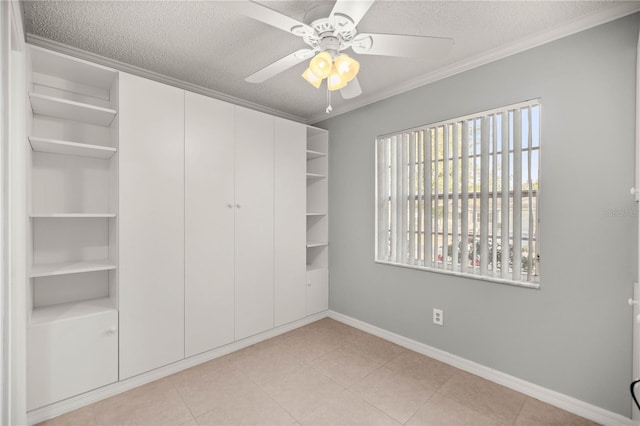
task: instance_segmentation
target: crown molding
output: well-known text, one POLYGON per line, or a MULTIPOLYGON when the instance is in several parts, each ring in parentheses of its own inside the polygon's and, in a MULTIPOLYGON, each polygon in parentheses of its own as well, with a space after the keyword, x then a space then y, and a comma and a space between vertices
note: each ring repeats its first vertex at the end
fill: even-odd
POLYGON ((245 100, 194 84, 135 66, 96 54, 71 46, 28 33, 26 36, 26 42, 32 45, 44 48, 124 72, 142 77, 185 90, 196 93, 240 106, 255 110, 286 119, 307 124, 306 120, 302 117, 287 113, 282 111, 245 100))
POLYGON ((542 32, 520 39, 508 44, 482 53, 410 80, 386 90, 369 96, 361 96, 353 102, 334 108, 331 114, 319 113, 307 118, 307 124, 314 124, 360 108, 365 106, 417 88, 481 66, 554 41, 606 23, 640 11, 640 2, 629 2, 625 1, 614 6, 573 20, 553 29, 542 32))

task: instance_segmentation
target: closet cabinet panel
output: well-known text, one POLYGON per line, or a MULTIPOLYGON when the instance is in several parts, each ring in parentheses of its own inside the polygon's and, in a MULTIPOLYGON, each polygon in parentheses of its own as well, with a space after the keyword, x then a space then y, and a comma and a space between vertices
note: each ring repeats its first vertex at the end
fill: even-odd
POLYGON ((235 107, 230 104, 186 91, 185 98, 185 308, 185 352, 188 357, 231 342, 234 338, 234 214, 235 209, 234 192, 234 123, 235 107))
POLYGON ((274 191, 274 179, 273 158, 274 152, 273 135, 274 117, 236 106, 235 169, 236 167, 235 236, 235 337, 237 340, 274 328, 273 249, 274 211, 273 197, 274 191))
MULTIPOLYGON (((117 355, 118 337, 117 327, 118 315, 114 309, 67 319, 36 324, 28 329, 27 342, 29 347, 28 360, 28 410, 33 409, 118 381, 117 355)), ((61 309, 73 310, 73 305, 61 305, 61 309)))
POLYGON ((275 213, 274 222, 274 283, 275 325, 277 326, 303 318, 306 314, 306 251, 305 247, 306 239, 306 126, 297 123, 277 118, 275 119, 274 192, 275 213))
POLYGON ((120 73, 120 179, 121 186, 119 202, 120 214, 119 244, 120 248, 119 291, 120 319, 120 380, 125 379, 184 358, 184 91, 139 77, 120 73))

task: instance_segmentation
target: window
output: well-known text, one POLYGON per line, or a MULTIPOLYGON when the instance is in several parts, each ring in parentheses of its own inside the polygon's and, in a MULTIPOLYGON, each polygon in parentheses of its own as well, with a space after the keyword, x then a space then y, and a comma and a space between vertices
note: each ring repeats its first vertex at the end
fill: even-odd
POLYGON ((540 102, 536 100, 378 137, 376 141, 376 261, 391 264, 438 271, 533 287, 539 286, 539 219, 538 215, 540 131, 540 102))

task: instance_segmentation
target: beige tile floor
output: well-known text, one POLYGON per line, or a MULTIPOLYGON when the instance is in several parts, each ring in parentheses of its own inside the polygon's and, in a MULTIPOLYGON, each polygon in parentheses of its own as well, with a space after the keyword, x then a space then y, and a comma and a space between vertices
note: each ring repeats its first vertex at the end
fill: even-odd
POLYGON ((45 422, 40 425, 366 425, 590 425, 594 423, 529 397, 330 319, 325 319, 231 354, 82 408, 45 422))

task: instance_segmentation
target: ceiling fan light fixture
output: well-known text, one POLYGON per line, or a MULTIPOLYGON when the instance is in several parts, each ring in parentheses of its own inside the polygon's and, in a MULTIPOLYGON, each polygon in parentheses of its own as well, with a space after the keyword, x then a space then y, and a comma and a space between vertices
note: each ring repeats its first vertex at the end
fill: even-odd
POLYGON ((345 79, 347 83, 354 79, 358 73, 360 66, 359 62, 345 54, 341 54, 336 58, 334 62, 334 66, 340 76, 345 79))
POLYGON ((316 88, 319 88, 321 84, 323 79, 319 78, 312 72, 310 68, 308 68, 303 72, 302 76, 304 79, 316 88))
POLYGON ((334 63, 331 73, 327 79, 327 84, 328 90, 332 91, 339 90, 343 88, 347 85, 348 81, 343 74, 340 73, 335 63, 334 63))
POLYGON ((330 75, 332 68, 333 58, 329 52, 324 51, 319 53, 310 61, 309 68, 310 72, 314 74, 317 78, 322 79, 326 78, 330 75))

